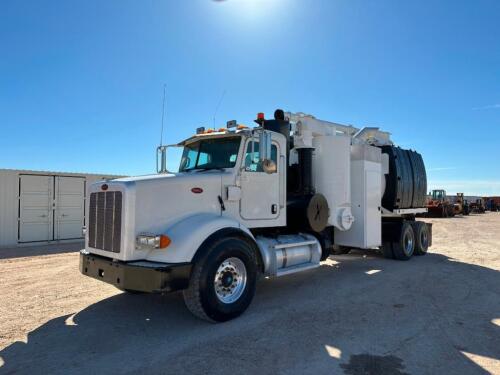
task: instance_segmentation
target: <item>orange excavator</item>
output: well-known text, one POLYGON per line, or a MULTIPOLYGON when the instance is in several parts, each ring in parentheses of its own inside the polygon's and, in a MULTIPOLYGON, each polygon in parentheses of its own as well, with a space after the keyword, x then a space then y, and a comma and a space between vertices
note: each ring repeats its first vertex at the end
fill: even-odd
POLYGON ((432 217, 453 217, 455 214, 454 204, 450 203, 450 202, 446 197, 446 191, 441 189, 437 189, 430 193, 431 197, 427 201, 426 206, 428 210, 427 216, 432 217))

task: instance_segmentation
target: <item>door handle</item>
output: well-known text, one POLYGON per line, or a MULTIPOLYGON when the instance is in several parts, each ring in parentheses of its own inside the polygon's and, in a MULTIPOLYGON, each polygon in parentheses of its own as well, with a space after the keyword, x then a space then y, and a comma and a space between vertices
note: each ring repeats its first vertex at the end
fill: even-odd
POLYGON ((61 217, 65 217, 70 215, 64 214, 62 214, 61 217))
POLYGON ((38 217, 44 218, 48 216, 44 214, 42 215, 41 215, 38 217))

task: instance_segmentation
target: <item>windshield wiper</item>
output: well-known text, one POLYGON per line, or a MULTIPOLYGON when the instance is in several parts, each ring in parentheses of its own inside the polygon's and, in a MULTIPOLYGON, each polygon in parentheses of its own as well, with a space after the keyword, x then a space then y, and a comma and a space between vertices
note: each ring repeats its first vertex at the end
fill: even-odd
POLYGON ((182 170, 181 172, 184 172, 199 171, 217 170, 225 171, 225 167, 200 167, 202 168, 192 167, 194 168, 190 168, 182 170))

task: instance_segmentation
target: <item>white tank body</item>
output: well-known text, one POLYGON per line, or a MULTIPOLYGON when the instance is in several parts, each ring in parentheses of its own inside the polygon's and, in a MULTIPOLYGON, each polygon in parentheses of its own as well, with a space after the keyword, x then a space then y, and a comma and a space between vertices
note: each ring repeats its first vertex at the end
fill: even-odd
POLYGON ((351 184, 350 165, 351 161, 350 156, 351 141, 350 137, 342 135, 326 135, 314 137, 313 142, 314 151, 313 162, 313 179, 316 192, 322 194, 327 200, 330 209, 329 224, 334 226, 342 231, 347 230, 351 227, 353 219, 351 212, 351 184))

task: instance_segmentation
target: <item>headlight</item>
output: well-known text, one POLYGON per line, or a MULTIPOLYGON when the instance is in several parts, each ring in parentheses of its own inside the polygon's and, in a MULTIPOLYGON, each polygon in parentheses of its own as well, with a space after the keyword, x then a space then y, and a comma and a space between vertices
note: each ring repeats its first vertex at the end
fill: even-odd
POLYGON ((162 249, 167 247, 171 244, 171 239, 165 235, 143 234, 139 234, 136 239, 136 245, 140 248, 162 249))

